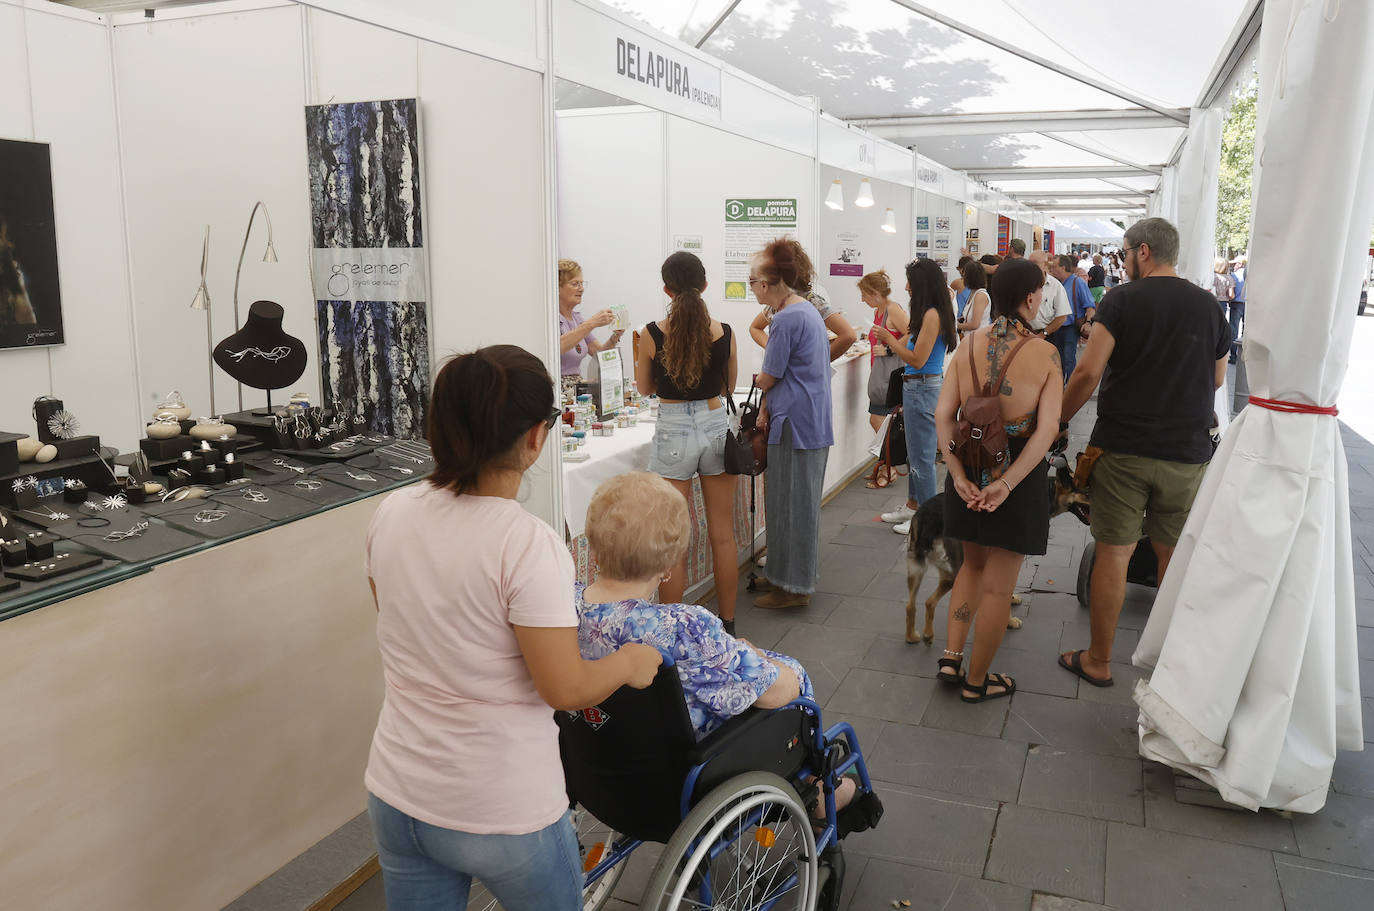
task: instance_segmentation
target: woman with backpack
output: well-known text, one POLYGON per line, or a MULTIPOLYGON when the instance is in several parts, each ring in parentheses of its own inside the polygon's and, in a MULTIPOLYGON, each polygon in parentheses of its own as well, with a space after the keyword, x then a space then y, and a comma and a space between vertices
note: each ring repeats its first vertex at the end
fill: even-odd
POLYGON ((945 655, 938 661, 940 681, 961 687, 965 703, 1010 696, 1016 688, 1013 678, 989 670, 1008 623, 1012 592, 1025 555, 1046 553, 1049 516, 1049 491, 1045 455, 1059 431, 1063 384, 1057 348, 1033 333, 1029 323, 1040 307, 1045 278, 1038 266, 1026 260, 1011 260, 999 267, 992 280, 992 325, 969 334, 954 356, 934 415, 948 472, 945 488, 944 534, 964 542, 964 559, 952 589, 945 655), (965 641, 976 616, 977 624, 973 651, 966 675, 962 669, 965 641))
MULTIPOLYGON (((719 615, 726 628, 733 636, 738 577, 738 550, 734 532, 734 499, 739 479, 725 472, 724 451, 728 420, 722 396, 734 389, 737 369, 737 349, 730 325, 713 319, 701 294, 707 286, 705 269, 698 257, 682 250, 669 256, 660 267, 664 293, 671 298, 666 318, 648 324, 640 339, 635 377, 641 393, 659 396, 660 404, 648 469, 666 479, 690 503, 693 477, 699 475, 714 566, 719 615)), ((659 601, 673 605, 682 601, 686 586, 686 552, 659 585, 659 601)))

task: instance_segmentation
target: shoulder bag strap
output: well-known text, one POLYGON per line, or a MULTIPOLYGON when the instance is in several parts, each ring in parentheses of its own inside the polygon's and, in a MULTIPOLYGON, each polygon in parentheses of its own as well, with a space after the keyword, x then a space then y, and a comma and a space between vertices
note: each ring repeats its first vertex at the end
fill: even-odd
MULTIPOLYGON (((736 407, 733 398, 733 391, 728 384, 728 376, 729 344, 726 348, 727 353, 720 366, 722 385, 728 409, 731 414, 736 413, 736 407)), ((732 331, 729 323, 722 323, 723 333, 722 339, 730 340, 732 331)))
MULTIPOLYGON (((971 332, 967 340, 967 348, 971 374, 972 386, 976 389, 978 373, 973 349, 976 343, 974 342, 975 334, 971 332)), ((983 396, 990 395, 989 387, 986 383, 983 387, 983 396)))
POLYGON ((996 390, 999 395, 1003 377, 1017 354, 1030 338, 1022 338, 1012 349, 1005 360, 1000 367, 997 373, 995 383, 990 383, 990 389, 996 390))

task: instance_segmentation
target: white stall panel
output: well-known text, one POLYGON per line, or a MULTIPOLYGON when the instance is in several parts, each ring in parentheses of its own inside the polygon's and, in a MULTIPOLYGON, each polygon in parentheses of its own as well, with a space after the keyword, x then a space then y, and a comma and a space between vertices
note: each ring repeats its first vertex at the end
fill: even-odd
POLYGON ((52 390, 82 422, 83 431, 100 435, 103 442, 128 450, 142 434, 136 398, 137 389, 119 170, 119 157, 108 31, 104 26, 55 15, 28 15, 28 40, 35 137, 51 144, 54 195, 65 344, 51 349, 52 390))
POLYGON ((340 16, 310 9, 307 20, 307 34, 310 51, 310 83, 307 87, 309 104, 354 102, 417 97, 419 39, 340 16))
MULTIPOLYGON (((664 174, 664 113, 638 108, 562 112, 557 116, 558 256, 579 262, 588 285, 579 312, 585 317, 611 305, 627 307, 633 329, 663 317, 668 300, 662 291, 660 265, 670 250, 665 243, 664 174)), ((631 336, 627 331, 621 346, 627 359, 632 357, 631 336)), ((602 342, 607 338, 607 329, 595 333, 602 342)))
POLYGON ((796 235, 809 252, 817 225, 814 197, 815 172, 812 159, 673 117, 668 128, 669 193, 668 216, 669 234, 702 237, 701 256, 711 288, 706 297, 715 318, 730 323, 739 337, 739 374, 746 378, 762 363, 762 351, 748 337, 748 327, 759 311, 758 304, 724 300, 724 244, 725 202, 729 197, 798 199, 796 235))
POLYGON ((810 156, 815 148, 815 113, 808 100, 783 95, 777 90, 763 87, 760 83, 726 69, 722 82, 723 111, 726 125, 729 129, 756 140, 810 156))
POLYGON ((863 208, 853 205, 853 192, 858 186, 859 176, 825 165, 821 170, 821 186, 828 187, 835 178, 841 179, 846 191, 846 207, 837 211, 824 206, 820 208, 820 246, 813 254, 820 281, 828 290, 833 304, 842 310, 852 324, 862 330, 871 324, 873 311, 862 301, 856 284, 861 275, 885 268, 893 286, 892 298, 905 304, 907 296, 904 290, 904 266, 912 257, 913 241, 912 192, 909 188, 884 181, 871 180, 875 206, 863 208), (892 208, 897 231, 891 234, 882 230, 888 206, 892 208))
MULTIPOLYGON (((0 5, 0 83, 8 88, 0 94, 0 137, 21 140, 34 140, 30 109, 29 75, 27 61, 25 13, 18 8, 0 5)), ((35 429, 30 415, 33 400, 37 395, 51 394, 48 349, 35 350, 7 349, 0 352, 0 430, 33 433, 35 429)))
MULTIPOLYGON (((270 212, 279 262, 262 263, 268 228, 260 213, 247 246, 239 294, 240 324, 253 300, 269 298, 285 308, 284 330, 306 342, 307 369, 297 384, 276 394, 279 402, 298 389, 319 397, 314 298, 309 279, 310 215, 305 146, 301 10, 288 7, 233 14, 167 20, 115 28, 115 44, 140 355, 142 411, 170 389, 181 390, 195 415, 209 414, 205 313, 188 309, 198 285, 203 230, 212 225, 208 282, 216 343, 234 331, 233 294, 235 268, 254 201, 262 200, 270 212)), ((226 412, 238 409, 237 383, 215 369, 216 410, 226 412)), ((244 407, 259 406, 266 400, 261 391, 243 387, 244 407)), ((366 43, 333 49, 339 55, 369 53, 366 43)))
POLYGON ((299 0, 304 4, 333 12, 402 33, 530 68, 538 68, 542 49, 540 0, 397 0, 299 0))

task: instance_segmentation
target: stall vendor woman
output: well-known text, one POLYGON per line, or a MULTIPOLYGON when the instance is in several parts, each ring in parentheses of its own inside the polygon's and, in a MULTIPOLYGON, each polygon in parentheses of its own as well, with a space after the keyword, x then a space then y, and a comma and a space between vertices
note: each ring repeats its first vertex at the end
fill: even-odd
POLYGON ((581 360, 587 355, 615 347, 623 336, 623 330, 614 331, 606 343, 599 343, 592 336, 592 330, 612 324, 614 318, 611 309, 602 309, 585 320, 577 311, 583 297, 585 286, 580 265, 571 259, 560 259, 558 266, 559 288, 561 372, 562 376, 578 376, 581 360))

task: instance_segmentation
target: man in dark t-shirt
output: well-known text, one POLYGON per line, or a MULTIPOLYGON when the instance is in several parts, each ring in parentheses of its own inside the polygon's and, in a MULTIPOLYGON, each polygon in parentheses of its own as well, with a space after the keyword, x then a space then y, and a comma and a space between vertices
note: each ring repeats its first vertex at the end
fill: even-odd
POLYGON ((1116 626, 1123 603, 1128 564, 1142 533, 1151 539, 1162 580, 1212 452, 1210 428, 1214 419, 1214 391, 1224 383, 1231 342, 1231 331, 1212 294, 1177 276, 1174 267, 1179 247, 1178 230, 1161 218, 1142 219, 1125 234, 1126 271, 1131 281, 1108 291, 1096 311, 1087 343, 1064 393, 1061 432, 1100 383, 1097 420, 1089 444, 1104 450, 1090 475, 1091 528, 1096 544, 1090 591, 1091 647, 1060 655, 1060 665, 1096 686, 1111 685, 1110 664, 1116 626))

